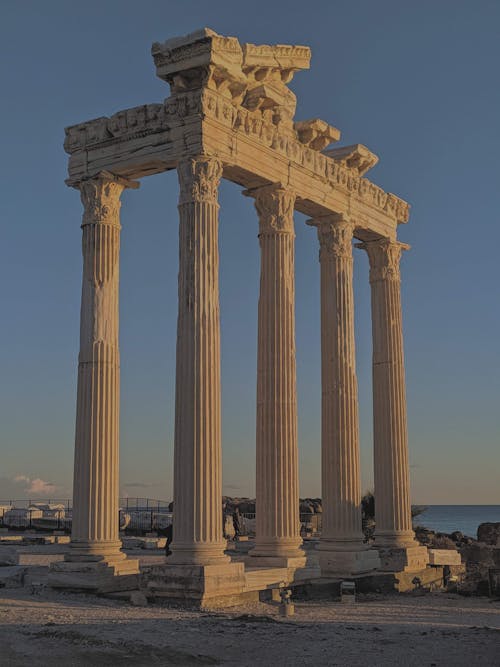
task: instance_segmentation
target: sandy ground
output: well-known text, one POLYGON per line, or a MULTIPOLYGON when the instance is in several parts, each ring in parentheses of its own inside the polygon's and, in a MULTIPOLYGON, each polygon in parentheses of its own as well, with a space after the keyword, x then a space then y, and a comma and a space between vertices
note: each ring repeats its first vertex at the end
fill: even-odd
POLYGON ((136 608, 127 603, 89 596, 58 593, 45 589, 36 595, 25 589, 0 589, 0 665, 4 667, 75 666, 209 665, 268 666, 340 666, 344 667, 397 665, 412 666, 471 666, 492 667, 500 665, 500 602, 441 594, 380 597, 367 596, 350 606, 331 601, 295 602, 296 615, 291 618, 280 618, 277 606, 260 603, 222 612, 198 612, 157 604, 136 608))

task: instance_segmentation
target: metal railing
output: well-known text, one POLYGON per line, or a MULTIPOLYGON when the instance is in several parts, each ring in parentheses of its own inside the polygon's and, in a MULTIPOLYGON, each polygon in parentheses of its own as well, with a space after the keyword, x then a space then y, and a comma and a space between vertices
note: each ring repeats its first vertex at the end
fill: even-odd
MULTIPOLYGON (((18 531, 32 530, 45 532, 52 531, 60 531, 71 532, 72 508, 72 500, 56 498, 30 498, 28 499, 16 499, 0 500, 0 528, 18 531)), ((142 534, 156 531, 160 533, 172 522, 172 513, 168 511, 170 502, 148 498, 120 498, 120 510, 118 520, 120 530, 128 534, 142 534)))
MULTIPOLYGON (((28 530, 43 531, 58 531, 71 532, 72 501, 68 499, 28 499, 0 501, 0 528, 22 531, 28 530)), ((143 535, 147 533, 153 533, 164 534, 173 519, 173 514, 170 510, 171 504, 167 501, 145 498, 120 498, 120 514, 118 518, 120 531, 128 535, 143 535)), ((301 531, 302 535, 318 535, 321 531, 322 514, 300 514, 301 531)), ((244 533, 248 535, 255 535, 255 513, 242 513, 244 533)))

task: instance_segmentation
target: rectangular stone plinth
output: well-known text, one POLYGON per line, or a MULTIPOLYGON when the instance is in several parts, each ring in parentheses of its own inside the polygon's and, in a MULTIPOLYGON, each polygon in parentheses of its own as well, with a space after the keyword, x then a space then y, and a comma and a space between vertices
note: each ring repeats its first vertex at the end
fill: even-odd
POLYGON ((381 564, 377 550, 368 549, 363 551, 350 551, 318 550, 319 562, 322 576, 342 576, 342 577, 372 572, 379 569, 381 564))
POLYGON ((89 591, 97 593, 104 593, 123 590, 131 590, 139 587, 139 560, 128 558, 112 564, 103 561, 95 562, 57 562, 51 564, 47 583, 52 587, 76 591, 89 591))
POLYGON ((294 557, 291 558, 287 557, 253 556, 250 555, 244 560, 249 568, 282 568, 295 569, 304 568, 307 560, 306 556, 294 557))
POLYGON ((429 565, 461 565, 462 562, 460 553, 452 549, 428 549, 429 561, 429 565))
POLYGON ((414 572, 422 570, 428 565, 429 561, 428 551, 426 547, 420 546, 408 547, 379 547, 377 548, 381 563, 380 567, 380 571, 391 572, 414 572))
POLYGON ((143 579, 149 595, 156 597, 162 597, 203 607, 215 608, 240 604, 245 600, 245 569, 243 563, 224 563, 219 565, 210 565, 202 566, 194 565, 168 564, 153 566, 144 570, 143 579))

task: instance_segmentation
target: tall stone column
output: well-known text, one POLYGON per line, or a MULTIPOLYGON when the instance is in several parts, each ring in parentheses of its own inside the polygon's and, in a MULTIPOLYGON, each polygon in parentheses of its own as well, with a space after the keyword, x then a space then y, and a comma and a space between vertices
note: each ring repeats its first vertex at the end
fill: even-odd
POLYGON ((301 548, 299 505, 295 337, 294 232, 293 218, 295 194, 278 185, 270 185, 245 193, 254 197, 259 219, 259 236, 261 251, 261 271, 258 313, 257 408, 256 439, 256 544, 250 555, 252 564, 266 566, 298 566, 304 563, 304 553, 301 548))
POLYGON ((119 537, 119 381, 120 366, 118 338, 119 319, 118 306, 120 226, 120 196, 125 187, 138 187, 138 183, 133 183, 102 172, 98 177, 82 182, 79 187, 84 209, 82 227, 83 274, 81 308, 74 471, 72 530, 70 550, 60 571, 54 567, 54 585, 70 585, 77 582, 72 577, 83 577, 83 587, 95 588, 109 588, 107 581, 111 575, 138 572, 138 560, 125 560, 119 537))
POLYGON ((320 245, 322 383, 322 532, 319 548, 322 573, 346 575, 370 571, 380 566, 377 552, 369 548, 363 541, 362 524, 357 381, 356 377, 352 245, 354 225, 343 213, 309 221, 309 225, 316 226, 320 245))
POLYGON ((228 562, 229 558, 224 555, 225 542, 222 530, 221 418, 220 349, 218 225, 218 188, 222 173, 222 164, 215 158, 202 156, 181 161, 177 168, 180 186, 179 213, 180 217, 179 290, 177 346, 174 481, 174 536, 169 563, 203 565, 228 562))
POLYGON ((418 569, 425 566, 427 555, 426 549, 418 546, 412 529, 409 470, 402 317, 400 286, 400 260, 402 251, 408 249, 408 245, 387 239, 381 239, 357 245, 367 251, 370 263, 373 351, 373 407, 374 429, 374 488, 375 498, 376 542, 384 569, 418 569))

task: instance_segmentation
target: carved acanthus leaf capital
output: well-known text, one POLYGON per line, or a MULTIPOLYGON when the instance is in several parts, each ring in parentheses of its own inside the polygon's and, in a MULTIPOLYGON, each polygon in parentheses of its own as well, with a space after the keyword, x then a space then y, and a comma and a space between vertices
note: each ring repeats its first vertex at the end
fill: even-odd
POLYGON ((180 187, 180 192, 179 203, 200 202, 205 201, 217 203, 218 199, 218 190, 223 168, 221 161, 214 157, 199 156, 194 158, 187 158, 180 161, 177 166, 177 170, 180 187))
POLYGON ((317 228, 318 238, 320 245, 320 261, 324 258, 337 258, 352 259, 352 242, 355 225, 347 215, 342 213, 337 213, 306 221, 308 224, 317 228))
POLYGON ((366 250, 369 258, 370 268, 370 283, 389 280, 400 281, 400 261, 403 250, 408 250, 410 246, 403 243, 385 238, 362 243, 356 245, 356 247, 366 250))
POLYGON ((120 179, 114 179, 106 175, 83 181, 79 185, 81 200, 84 208, 82 226, 95 224, 110 225, 120 228, 120 220, 119 216, 121 205, 120 196, 127 185, 120 179))
POLYGON ((296 196, 294 192, 281 186, 279 183, 244 192, 244 195, 255 197, 255 205, 259 218, 259 236, 266 235, 272 235, 278 233, 288 233, 293 234, 294 230, 294 208, 296 196))

